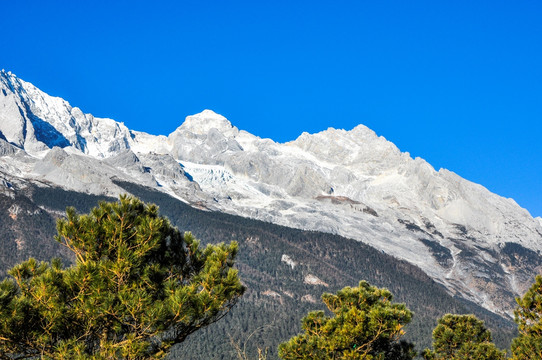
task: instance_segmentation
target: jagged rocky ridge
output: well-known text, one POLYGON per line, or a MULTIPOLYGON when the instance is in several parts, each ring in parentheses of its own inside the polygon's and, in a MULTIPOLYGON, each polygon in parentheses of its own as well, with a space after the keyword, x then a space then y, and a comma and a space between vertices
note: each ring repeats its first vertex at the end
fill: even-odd
POLYGON ((156 136, 130 130, 123 124, 110 119, 95 118, 62 99, 50 96, 8 72, 0 71, 0 180, 6 190, 15 182, 31 182, 40 186, 57 185, 66 189, 95 194, 114 195, 125 191, 115 184, 120 180, 145 185, 163 191, 197 207, 226 212, 297 228, 335 233, 358 240, 418 266, 453 294, 466 298, 500 314, 510 314, 514 304, 513 298, 525 291, 542 267, 542 218, 534 218, 511 199, 505 199, 444 169, 436 171, 424 159, 414 158, 361 124, 350 131, 331 129, 315 134, 304 133, 294 141, 283 144, 260 138, 234 127, 226 118, 209 110, 186 118, 183 124, 168 136, 156 136))

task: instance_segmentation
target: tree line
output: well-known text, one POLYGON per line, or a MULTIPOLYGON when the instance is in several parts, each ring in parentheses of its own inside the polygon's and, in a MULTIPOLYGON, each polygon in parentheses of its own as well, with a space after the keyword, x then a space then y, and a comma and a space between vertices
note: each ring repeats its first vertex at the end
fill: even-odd
MULTIPOLYGON (((238 250, 237 243, 202 246, 190 233, 181 234, 165 217, 159 215, 157 207, 133 197, 122 196, 118 202, 103 202, 84 216, 77 214, 73 208, 67 210, 66 218, 58 220, 56 239, 73 253, 76 260, 74 266, 66 267, 58 260, 41 262, 31 259, 13 267, 9 273, 12 277, 0 282, 0 359, 161 359, 167 356, 173 345, 183 342, 189 335, 221 319, 236 303, 246 290, 233 266, 238 250)), ((405 326, 411 321, 413 314, 405 305, 394 303, 391 292, 362 281, 355 288, 346 287, 335 294, 323 294, 322 299, 329 312, 310 312, 302 321, 302 333, 279 345, 279 356, 283 359, 410 359, 416 356, 413 344, 404 340, 405 326)), ((505 359, 506 355, 491 342, 491 335, 482 322, 472 315, 444 315, 433 332, 433 347, 422 352, 424 359, 505 359)), ((520 335, 513 341, 511 352, 514 359, 541 359, 542 278, 537 277, 535 284, 519 302, 515 313, 520 335)))

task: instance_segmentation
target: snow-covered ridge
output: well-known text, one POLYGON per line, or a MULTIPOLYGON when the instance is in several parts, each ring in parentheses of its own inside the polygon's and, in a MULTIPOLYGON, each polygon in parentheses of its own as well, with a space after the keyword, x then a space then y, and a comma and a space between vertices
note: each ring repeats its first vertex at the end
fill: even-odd
POLYGON ((234 126, 224 117, 209 110, 190 116, 169 136, 156 136, 130 130, 123 124, 110 119, 95 118, 59 98, 52 97, 11 74, 1 71, 0 79, 0 172, 21 178, 45 181, 78 191, 114 194, 121 191, 113 182, 115 178, 147 185, 169 193, 184 201, 209 208, 298 228, 336 233, 368 243, 381 250, 417 265, 452 292, 479 303, 491 310, 501 312, 509 311, 514 294, 509 291, 522 292, 535 272, 542 270, 542 263, 518 264, 511 257, 519 259, 515 244, 535 254, 542 250, 542 218, 534 219, 511 199, 506 199, 445 169, 437 171, 423 159, 414 159, 381 136, 361 124, 350 131, 330 128, 317 134, 302 133, 296 140, 283 144, 255 136, 234 126))
POLYGON ((62 147, 71 147, 87 155, 98 158, 104 158, 112 156, 123 150, 130 149, 149 151, 167 152, 164 137, 157 137, 139 132, 131 131, 123 124, 107 118, 96 118, 90 114, 85 114, 77 107, 72 107, 68 102, 61 98, 51 96, 43 92, 30 83, 20 79, 10 72, 2 70, 0 76, 1 95, 0 100, 1 115, 0 130, 7 141, 24 149, 27 153, 37 156, 44 156, 43 152, 55 146, 62 147))

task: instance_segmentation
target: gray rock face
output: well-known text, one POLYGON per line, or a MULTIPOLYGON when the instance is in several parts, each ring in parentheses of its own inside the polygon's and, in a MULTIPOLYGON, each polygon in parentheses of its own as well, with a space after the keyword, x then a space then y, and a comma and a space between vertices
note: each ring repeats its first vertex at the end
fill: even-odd
POLYGON ((361 124, 350 131, 331 129, 315 134, 304 133, 294 141, 283 144, 259 138, 235 127, 225 118, 209 110, 186 118, 185 122, 169 136, 155 136, 133 131, 110 119, 99 119, 70 106, 66 101, 48 95, 11 74, 0 72, 0 173, 7 174, 4 179, 20 179, 53 183, 72 190, 114 195, 121 191, 111 179, 120 179, 154 187, 195 205, 298 228, 336 233, 365 242, 385 252, 415 264, 454 294, 476 302, 492 311, 508 315, 514 304, 513 297, 521 294, 532 281, 533 274, 542 271, 542 218, 534 219, 512 200, 503 198, 444 169, 437 171, 421 158, 412 159, 408 153, 403 153, 393 144, 361 124))
POLYGON ((0 138, 0 156, 13 156, 18 153, 21 151, 16 147, 4 139, 0 138))
POLYGON ((118 188, 111 180, 117 176, 122 176, 116 169, 97 159, 75 154, 70 154, 61 148, 55 147, 49 151, 45 157, 35 163, 32 173, 33 178, 37 179, 61 186, 67 189, 88 193, 96 194, 117 195, 122 193, 122 189, 118 188))

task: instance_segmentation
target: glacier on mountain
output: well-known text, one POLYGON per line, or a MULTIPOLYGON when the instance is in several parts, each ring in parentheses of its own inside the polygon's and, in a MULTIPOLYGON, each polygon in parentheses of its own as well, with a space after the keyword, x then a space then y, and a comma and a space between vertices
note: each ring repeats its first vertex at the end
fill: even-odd
POLYGON ((86 114, 62 99, 50 96, 12 74, 0 71, 0 171, 5 181, 15 178, 62 186, 68 189, 99 194, 116 194, 123 191, 113 183, 115 179, 134 182, 164 191, 184 201, 213 210, 222 211, 293 227, 335 233, 367 243, 385 252, 415 264, 453 293, 478 303, 490 310, 503 314, 510 313, 514 297, 526 289, 535 273, 542 271, 542 261, 526 264, 515 261, 521 254, 511 243, 538 255, 542 247, 542 219, 533 217, 512 200, 495 195, 480 185, 472 183, 445 169, 437 171, 423 159, 413 158, 365 126, 359 125, 349 131, 331 128, 316 134, 303 133, 294 141, 282 143, 260 138, 235 127, 224 117, 209 110, 190 116, 169 136, 156 136, 128 129, 124 124, 86 114))

